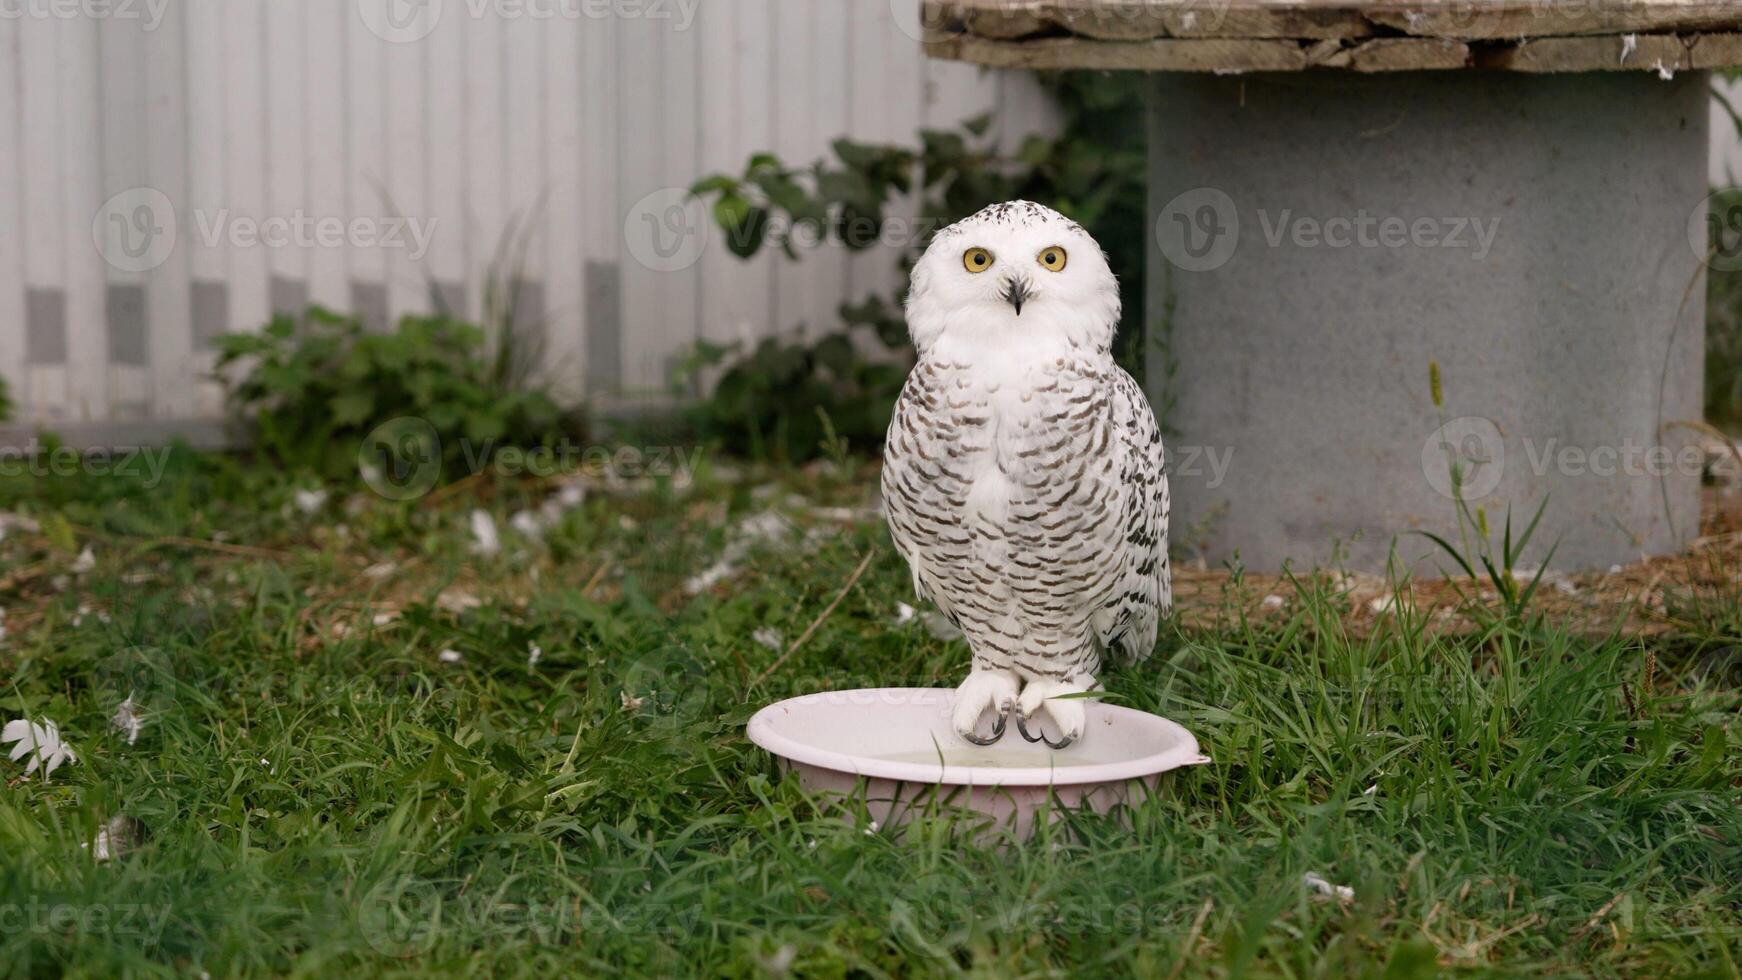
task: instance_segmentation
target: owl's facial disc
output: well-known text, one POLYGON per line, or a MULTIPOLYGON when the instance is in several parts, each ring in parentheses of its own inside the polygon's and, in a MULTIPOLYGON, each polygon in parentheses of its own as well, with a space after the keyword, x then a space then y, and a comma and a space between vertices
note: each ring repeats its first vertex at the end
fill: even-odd
POLYGON ((1006 278, 1004 284, 1003 299, 1013 307, 1016 315, 1020 318, 1024 303, 1032 294, 1031 284, 1027 277, 1013 275, 1006 278))

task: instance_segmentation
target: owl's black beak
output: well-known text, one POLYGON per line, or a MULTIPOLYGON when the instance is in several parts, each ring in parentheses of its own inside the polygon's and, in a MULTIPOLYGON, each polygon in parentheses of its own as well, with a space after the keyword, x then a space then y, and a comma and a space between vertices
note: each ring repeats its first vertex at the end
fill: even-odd
POLYGON ((1006 281, 1003 298, 1012 305, 1017 316, 1021 315, 1023 306, 1030 294, 1030 282, 1025 278, 1011 278, 1006 281))

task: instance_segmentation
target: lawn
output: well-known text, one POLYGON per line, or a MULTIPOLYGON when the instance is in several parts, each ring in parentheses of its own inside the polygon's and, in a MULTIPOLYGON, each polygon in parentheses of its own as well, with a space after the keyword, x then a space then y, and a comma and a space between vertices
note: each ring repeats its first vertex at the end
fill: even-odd
MULTIPOLYGON (((0 480, 1 720, 51 718, 77 756, 46 779, 0 758, 0 972, 16 975, 462 974, 977 975, 1429 975, 1436 971, 1737 977, 1742 969, 1742 643, 1735 597, 1708 604, 1698 627, 1672 636, 1574 635, 1554 622, 1487 620, 1471 635, 1438 638, 1406 610, 1356 632, 1332 577, 1301 576, 1277 615, 1165 628, 1155 657, 1109 675, 1114 695, 1193 728, 1214 763, 1173 775, 1167 792, 1118 819, 1073 819, 1018 847, 939 819, 897 835, 825 813, 742 736, 756 707, 799 692, 870 685, 954 685, 967 650, 898 613, 909 579, 874 509, 874 471, 859 466, 770 471, 703 464, 693 483, 473 479, 409 503, 351 486, 315 493, 260 465, 178 451, 159 485, 111 476, 0 480), (133 744, 112 718, 130 696, 141 723, 133 744), (1351 892, 1327 895, 1302 883, 1309 872, 1351 892)), ((1221 599, 1237 609, 1244 585, 1230 575, 1221 599)))

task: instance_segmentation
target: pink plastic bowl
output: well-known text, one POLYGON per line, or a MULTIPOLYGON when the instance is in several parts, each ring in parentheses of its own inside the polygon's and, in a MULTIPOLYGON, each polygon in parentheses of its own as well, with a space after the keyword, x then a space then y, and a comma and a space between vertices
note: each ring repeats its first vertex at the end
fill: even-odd
POLYGON ((996 827, 1013 829, 1019 838, 1029 835, 1038 811, 1085 808, 1102 814, 1121 803, 1134 802, 1155 789, 1163 772, 1207 762, 1192 734, 1173 721, 1121 706, 1089 700, 1085 734, 1077 743, 1059 752, 1022 740, 1012 720, 1004 739, 989 748, 970 745, 954 733, 950 721, 953 689, 886 688, 821 693, 782 701, 761 709, 748 723, 748 737, 797 773, 809 792, 862 798, 871 817, 886 827, 901 825, 917 813, 941 805, 988 815, 996 827))

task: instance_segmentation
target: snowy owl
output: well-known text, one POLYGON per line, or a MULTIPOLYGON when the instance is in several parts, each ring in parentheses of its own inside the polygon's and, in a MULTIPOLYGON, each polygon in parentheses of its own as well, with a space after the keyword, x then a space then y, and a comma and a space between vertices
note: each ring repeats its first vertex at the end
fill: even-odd
POLYGON ((1169 497, 1160 430, 1143 392, 1110 354, 1121 307, 1116 281, 1099 246, 1082 227, 1043 205, 1020 201, 994 205, 939 232, 914 268, 905 314, 919 357, 896 406, 886 441, 882 491, 894 543, 911 568, 914 588, 962 630, 972 651, 972 669, 957 690, 951 717, 956 732, 980 746, 998 741, 1013 708, 1023 737, 1062 749, 1083 735, 1084 702, 1066 695, 1097 689, 1102 651, 1117 648, 1133 659, 1148 656, 1171 601, 1167 540, 1169 497), (1055 741, 1037 716, 1044 710, 1060 732, 1055 741), (991 736, 977 734, 983 714, 992 711, 991 736))

